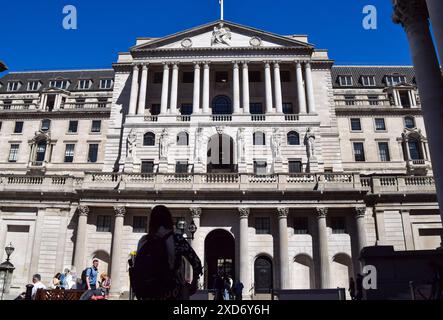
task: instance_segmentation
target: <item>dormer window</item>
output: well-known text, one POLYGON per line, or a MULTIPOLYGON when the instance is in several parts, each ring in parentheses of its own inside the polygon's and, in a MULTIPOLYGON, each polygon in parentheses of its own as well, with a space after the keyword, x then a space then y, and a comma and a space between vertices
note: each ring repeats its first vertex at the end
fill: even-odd
POLYGON ((69 87, 70 83, 68 80, 51 80, 49 86, 52 88, 63 89, 67 89, 69 87))
POLYGON ((27 87, 27 91, 37 91, 39 90, 41 86, 41 82, 39 81, 29 81, 27 87))
POLYGON ((21 83, 18 81, 11 81, 13 82, 8 82, 7 89, 8 92, 18 91, 21 86, 21 83))
POLYGON ((79 90, 87 90, 91 88, 92 82, 91 80, 79 80, 78 87, 79 90))
POLYGON ((361 82, 363 86, 368 87, 372 87, 376 86, 375 76, 362 76, 361 78, 361 82))
POLYGON ((100 89, 111 89, 113 85, 113 80, 111 79, 102 79, 100 82, 100 89))
POLYGON ((353 85, 353 79, 351 75, 341 75, 343 76, 339 76, 339 82, 340 86, 347 87, 349 87, 353 85))
POLYGON ((406 83, 406 77, 401 75, 390 75, 392 76, 387 76, 385 77, 385 81, 387 86, 394 86, 399 84, 406 83))

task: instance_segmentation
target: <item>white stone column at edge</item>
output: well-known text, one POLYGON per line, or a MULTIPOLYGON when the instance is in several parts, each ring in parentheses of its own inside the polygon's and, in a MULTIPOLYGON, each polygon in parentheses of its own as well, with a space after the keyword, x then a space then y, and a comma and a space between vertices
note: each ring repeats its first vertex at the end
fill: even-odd
POLYGON ((435 40, 437 45, 440 61, 440 65, 443 65, 443 1, 439 0, 426 0, 431 22, 435 40))
POLYGON ((77 225, 75 245, 74 260, 73 264, 75 268, 78 275, 81 273, 85 266, 86 247, 87 237, 87 220, 89 212, 89 207, 85 206, 79 206, 77 210, 78 212, 78 221, 77 225))
POLYGON ((210 95, 210 67, 208 62, 204 62, 203 89, 203 95, 202 100, 203 98, 202 104, 203 114, 209 114, 210 112, 210 101, 209 103, 210 95))
POLYGON ((249 256, 248 229, 250 210, 249 208, 239 208, 239 248, 240 252, 239 259, 239 268, 240 266, 239 275, 239 279, 244 285, 243 296, 248 295, 251 288, 250 278, 249 273, 249 256))
POLYGON ((265 62, 264 69, 265 67, 265 85, 266 105, 266 112, 267 114, 271 114, 273 110, 273 99, 272 86, 271 69, 270 64, 269 62, 265 62))
POLYGON ((140 90, 138 108, 138 115, 144 115, 146 105, 147 89, 148 68, 148 67, 145 63, 142 67, 142 73, 141 77, 140 90))
POLYGON ((326 208, 317 208, 318 230, 318 235, 319 255, 320 261, 319 259, 320 269, 320 288, 325 289, 329 288, 330 284, 329 282, 330 276, 329 260, 328 245, 328 239, 327 220, 326 220, 328 209, 326 208))
POLYGON ((121 277, 122 273, 120 269, 121 264, 120 261, 122 249, 123 233, 124 218, 126 213, 126 207, 114 207, 115 214, 114 229, 112 240, 111 265, 111 277, 112 281, 111 292, 119 296, 121 289, 121 277))
POLYGON ((169 66, 166 62, 164 65, 163 76, 162 86, 161 101, 161 109, 160 114, 165 115, 167 112, 168 106, 169 86, 169 66))
POLYGON ((308 113, 311 114, 315 114, 316 112, 314 89, 312 75, 312 71, 310 62, 306 62, 305 65, 306 86, 307 95, 308 109, 308 113))
POLYGON ((239 114, 240 112, 240 83, 239 66, 237 62, 233 62, 233 113, 235 114, 239 114))
MULTIPOLYGON (((204 241, 203 237, 200 237, 200 224, 202 212, 202 208, 190 208, 191 216, 191 217, 195 224, 197 228, 197 230, 194 236, 194 240, 191 240, 191 246, 194 250, 201 261, 203 269, 204 269, 204 243, 201 242, 204 241)), ((199 279, 199 284, 203 283, 204 277, 206 275, 202 274, 204 275, 199 279)), ((191 281, 192 279, 192 271, 190 275, 191 281)))
POLYGON ((250 101, 249 80, 249 73, 248 64, 247 62, 243 62, 242 71, 242 75, 243 95, 243 113, 246 114, 250 114, 250 101))
POLYGON ((131 93, 130 98, 129 111, 129 115, 135 115, 136 113, 138 98, 138 93, 139 89, 138 85, 139 71, 139 67, 138 65, 134 65, 132 75, 131 93))
POLYGON ((360 253, 363 248, 366 247, 367 243, 366 236, 365 219, 366 211, 366 207, 356 207, 355 209, 354 207, 355 213, 356 228, 357 234, 357 245, 359 252, 360 253))
POLYGON ((288 250, 288 226, 287 219, 289 212, 289 208, 278 208, 278 213, 279 235, 279 250, 280 256, 279 254, 280 274, 280 289, 289 289, 290 287, 289 265, 288 250))
POLYGON ((177 114, 177 109, 178 89, 178 83, 179 67, 177 63, 174 63, 173 66, 172 75, 171 88, 170 109, 170 113, 174 115, 177 114))
POLYGON ((296 71, 297 91, 298 96, 299 112, 301 114, 307 114, 306 97, 305 90, 303 80, 303 76, 301 62, 297 61, 299 62, 296 62, 296 71))
POLYGON ((417 2, 401 0, 394 7, 394 21, 403 25, 408 38, 419 90, 421 99, 422 112, 428 137, 439 205, 440 209, 440 214, 443 221, 443 151, 441 147, 443 144, 443 132, 441 124, 443 123, 443 114, 440 109, 443 104, 443 80, 435 49, 431 35, 426 14, 426 8, 417 8, 417 2))
POLYGON ((278 62, 274 62, 274 74, 275 94, 275 103, 276 111, 278 114, 282 114, 283 112, 282 97, 282 90, 281 79, 280 66, 278 62))
POLYGON ((193 114, 199 114, 200 112, 200 89, 201 83, 200 78, 201 74, 200 69, 200 64, 198 63, 194 63, 194 79, 193 98, 193 114))

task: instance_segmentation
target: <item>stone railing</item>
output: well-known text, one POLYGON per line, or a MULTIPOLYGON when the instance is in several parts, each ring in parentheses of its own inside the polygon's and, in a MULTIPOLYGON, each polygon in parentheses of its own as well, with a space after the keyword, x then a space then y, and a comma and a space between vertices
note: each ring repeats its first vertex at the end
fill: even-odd
POLYGON ((289 114, 285 115, 285 121, 299 121, 299 115, 295 114, 289 114))
POLYGON ((380 107, 391 106, 389 99, 336 99, 335 101, 335 105, 340 107, 345 106, 358 106, 375 107, 379 106, 380 107))
POLYGON ((145 116, 145 118, 144 118, 146 122, 158 122, 158 116, 145 116))
POLYGON ((266 115, 251 115, 251 121, 256 122, 266 121, 266 115))
POLYGON ((18 111, 35 110, 37 109, 37 105, 35 104, 0 104, 0 111, 18 111))
POLYGON ((232 115, 211 115, 211 118, 213 122, 232 122, 232 115))
POLYGON ((93 109, 106 108, 110 108, 112 103, 108 102, 87 102, 81 103, 83 102, 77 103, 79 102, 75 103, 65 103, 60 105, 60 109, 66 109, 70 110, 75 109, 93 109))
POLYGON ((423 176, 405 176, 401 177, 372 177, 372 188, 371 192, 376 194, 385 193, 393 193, 402 192, 407 193, 430 192, 435 192, 435 181, 433 177, 423 176))
POLYGON ((51 176, 11 175, 0 175, 0 191, 12 191, 21 193, 22 192, 72 192, 74 189, 74 183, 77 178, 72 177, 68 176, 51 176))

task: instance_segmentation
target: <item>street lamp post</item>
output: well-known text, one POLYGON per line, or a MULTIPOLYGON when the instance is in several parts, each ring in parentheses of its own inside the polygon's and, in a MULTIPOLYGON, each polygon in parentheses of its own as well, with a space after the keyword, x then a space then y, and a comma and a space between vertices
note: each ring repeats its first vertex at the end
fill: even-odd
POLYGON ((194 240, 194 236, 197 230, 197 227, 193 219, 191 223, 188 227, 187 224, 187 222, 183 219, 181 219, 177 222, 176 227, 178 231, 185 239, 194 240), (187 232, 191 233, 190 234, 190 236, 188 236, 187 232))
POLYGON ((4 293, 9 293, 9 289, 10 283, 12 279, 12 274, 15 269, 14 265, 10 262, 10 257, 14 251, 15 249, 12 244, 11 242, 10 245, 4 248, 7 255, 7 257, 6 261, 1 264, 0 265, 0 276, 3 280, 1 299, 2 301, 3 299, 4 293))

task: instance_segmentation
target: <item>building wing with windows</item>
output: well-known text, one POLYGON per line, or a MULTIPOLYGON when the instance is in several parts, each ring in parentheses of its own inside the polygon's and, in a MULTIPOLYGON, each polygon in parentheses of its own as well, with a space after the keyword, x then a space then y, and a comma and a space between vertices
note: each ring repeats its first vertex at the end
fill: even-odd
POLYGON ((78 273, 94 258, 100 259, 100 270, 110 272, 115 292, 128 291, 129 283, 125 266, 129 253, 135 250, 141 233, 146 231, 151 208, 158 203, 169 205, 176 220, 194 221, 198 228, 192 245, 205 265, 202 285, 211 289, 213 276, 220 270, 241 281, 252 295, 269 292, 271 288, 300 289, 348 287, 348 278, 359 272, 359 252, 365 246, 392 245, 398 250, 433 249, 440 244, 442 231, 426 135, 412 67, 373 66, 369 67, 335 66, 327 51, 318 49, 304 36, 282 36, 227 21, 217 21, 161 38, 141 38, 107 70, 11 73, 0 79, 0 235, 0 245, 13 240, 22 259, 17 262, 14 282, 17 287, 28 282, 32 273, 39 272, 47 282, 64 267, 74 267, 78 273))

